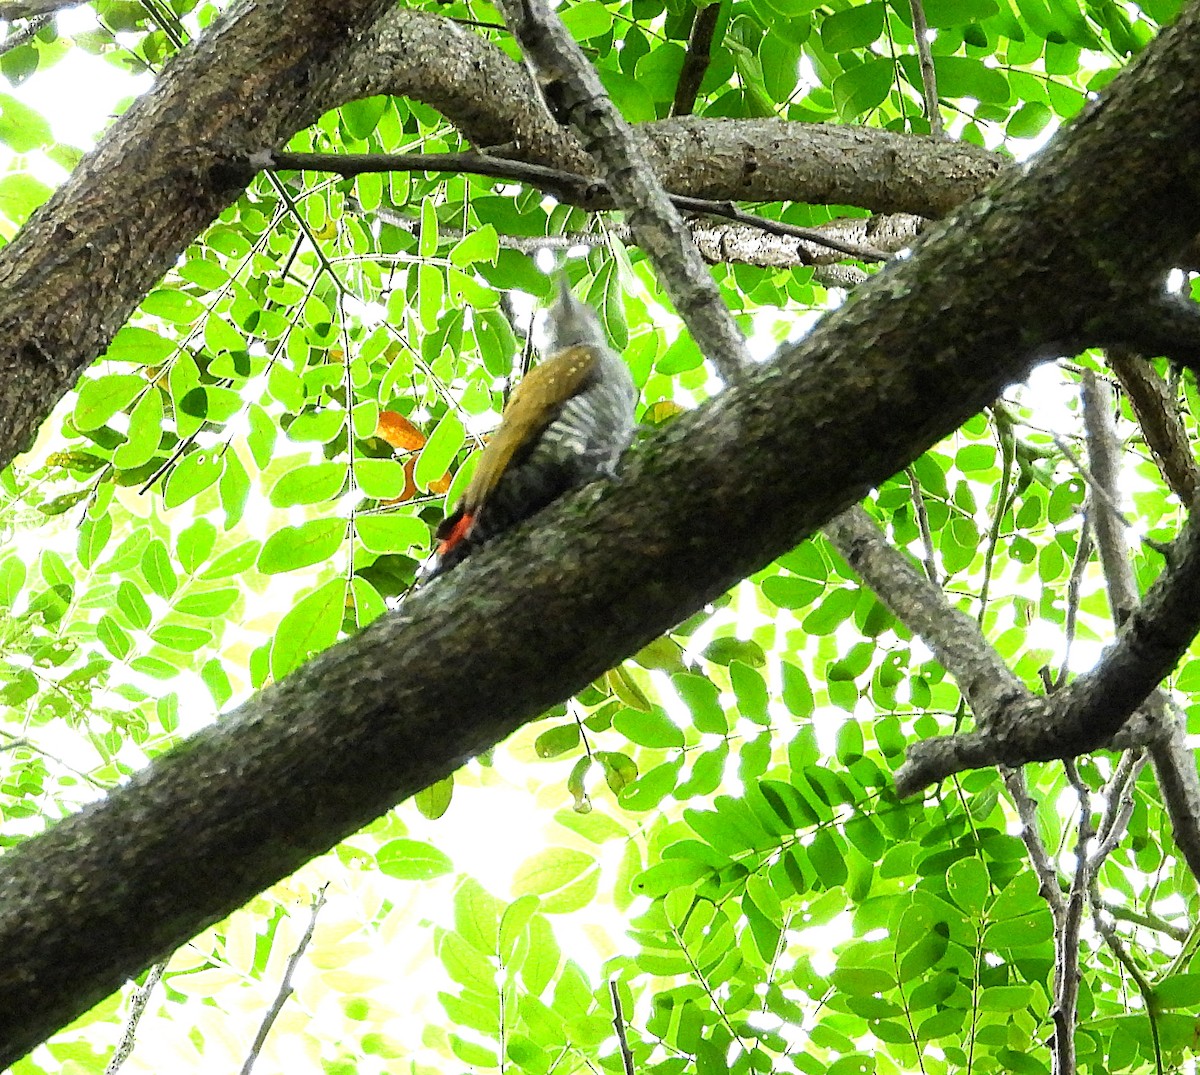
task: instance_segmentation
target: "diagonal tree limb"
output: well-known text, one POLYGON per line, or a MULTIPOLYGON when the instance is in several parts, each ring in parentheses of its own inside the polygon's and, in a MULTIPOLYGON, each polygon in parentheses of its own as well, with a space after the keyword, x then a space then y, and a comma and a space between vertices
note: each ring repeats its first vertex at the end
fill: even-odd
POLYGON ((984 637, 976 620, 952 606, 941 588, 919 573, 906 556, 889 544, 876 523, 860 506, 841 514, 822 531, 848 563, 907 628, 920 637, 954 678, 980 724, 985 726, 999 719, 1002 712, 1014 706, 1024 709, 1041 704, 1008 667, 984 637))
POLYGON ((913 31, 916 45, 922 82, 922 89, 925 111, 932 135, 940 138, 943 134, 943 124, 938 103, 936 73, 930 43, 929 30, 923 7, 922 0, 909 0, 913 31))
MULTIPOLYGON (((1195 877, 1200 881, 1200 783, 1194 753, 1186 744, 1186 724, 1165 692, 1154 688, 1147 700, 1147 711, 1158 733, 1150 740, 1149 749, 1175 839, 1195 877)), ((1122 624, 1139 613, 1138 595, 1123 527, 1113 517, 1116 513, 1107 504, 1093 503, 1092 516, 1114 620, 1122 624)), ((1088 435, 1089 454, 1097 480, 1106 486, 1110 501, 1118 498, 1119 442, 1113 418, 1113 401, 1107 385, 1088 373, 1083 382, 1085 427, 1088 435)), ((1193 582, 1191 593, 1178 595, 1194 606, 1200 602, 1200 588, 1193 582)), ((1194 501, 1187 528, 1194 531, 1197 511, 1194 501)), ((1168 570, 1176 567, 1174 546, 1168 560, 1168 570)), ((1103 693, 1107 687, 1102 681, 1096 690, 1103 693)))
POLYGON ((1195 502, 1200 491, 1200 473, 1189 438, 1183 428, 1177 409, 1166 384, 1146 359, 1124 348, 1109 348, 1106 358, 1130 401, 1150 451, 1168 485, 1186 505, 1195 502))

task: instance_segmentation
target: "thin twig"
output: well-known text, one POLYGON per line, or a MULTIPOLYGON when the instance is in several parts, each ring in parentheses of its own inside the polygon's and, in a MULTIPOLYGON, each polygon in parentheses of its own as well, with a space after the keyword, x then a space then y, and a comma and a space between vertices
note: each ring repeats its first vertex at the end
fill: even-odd
POLYGON ((1052 689, 1057 690, 1065 683, 1069 670, 1071 651, 1075 637, 1081 593, 1082 576, 1091 557, 1092 543, 1087 511, 1085 507, 1080 529, 1077 547, 1068 582, 1064 629, 1064 641, 1063 658, 1057 674, 1052 683, 1052 689))
POLYGON ((635 1075, 632 1053, 628 1043, 622 1008, 619 995, 618 982, 614 979, 609 979, 609 985, 614 1013, 613 1023, 618 1039, 621 1052, 624 1071, 624 1075, 635 1075))
POLYGON ((914 467, 910 466, 905 470, 909 481, 911 498, 921 537, 924 553, 923 561, 927 578, 934 585, 940 585, 938 574, 935 546, 923 494, 921 490, 919 478, 914 467))
POLYGON ((130 999, 130 1008, 122 1032, 121 1038, 105 1069, 105 1075, 114 1075, 125 1062, 133 1049, 137 1027, 144 1012, 154 988, 160 979, 166 964, 161 962, 151 966, 142 985, 137 988, 130 999))
POLYGON ((720 0, 699 8, 695 15, 689 37, 686 54, 679 75, 671 111, 672 116, 692 115, 700 86, 711 62, 711 56, 714 34, 721 8, 720 0))
POLYGON ((304 934, 289 958, 274 1001, 264 1016, 248 1055, 241 1069, 240 1075, 249 1075, 258 1056, 273 1025, 293 991, 292 978, 306 949, 310 943, 314 934, 317 918, 326 900, 327 885, 324 885, 312 899, 309 922, 304 934))
POLYGON ((51 13, 46 13, 33 18, 25 25, 17 29, 12 29, 0 44, 0 56, 25 44, 38 34, 41 30, 53 23, 55 16, 51 13))
POLYGON ((921 0, 909 0, 921 76, 925 112, 930 128, 930 133, 936 137, 943 136, 943 124, 939 109, 935 67, 931 50, 928 27, 921 0))

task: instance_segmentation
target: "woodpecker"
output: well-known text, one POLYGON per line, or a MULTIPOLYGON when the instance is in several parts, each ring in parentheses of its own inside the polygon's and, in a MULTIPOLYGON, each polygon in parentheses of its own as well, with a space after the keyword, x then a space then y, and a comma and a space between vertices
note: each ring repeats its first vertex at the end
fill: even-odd
POLYGON ((543 352, 547 357, 527 373, 511 394, 498 429, 486 445, 470 481, 455 509, 438 527, 436 553, 425 573, 427 578, 449 570, 487 540, 537 512, 570 489, 614 472, 615 464, 632 438, 637 391, 625 362, 609 346, 596 313, 574 297, 564 276, 560 280, 558 297, 547 318, 547 344, 543 352))

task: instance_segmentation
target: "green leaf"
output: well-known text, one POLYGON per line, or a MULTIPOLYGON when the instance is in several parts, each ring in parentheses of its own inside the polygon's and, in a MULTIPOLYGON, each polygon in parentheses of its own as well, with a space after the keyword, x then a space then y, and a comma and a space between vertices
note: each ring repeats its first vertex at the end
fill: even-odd
POLYGON ((156 537, 146 547, 142 555, 141 568, 143 576, 153 592, 164 598, 170 598, 177 586, 177 580, 166 545, 156 537))
POLYGON ((449 258, 452 264, 461 268, 482 261, 494 265, 499 255, 499 242, 497 230, 492 224, 485 224, 480 228, 464 236, 450 251, 449 258))
POLYGON ((36 208, 46 201, 52 192, 52 188, 28 173, 18 172, 0 176, 0 213, 17 223, 24 222, 36 208))
POLYGON ((164 505, 169 508, 177 507, 198 495, 217 481, 226 467, 219 451, 195 451, 180 460, 170 472, 163 495, 164 505))
POLYGON ((618 797, 619 802, 624 808, 637 811, 653 809, 675 788, 683 761, 681 756, 670 761, 654 767, 623 788, 618 797))
POLYGON ((152 621, 151 611, 142 594, 140 589, 127 579, 119 583, 117 590, 117 606, 125 615, 133 627, 142 630, 146 629, 152 621))
POLYGON ((216 529, 210 521, 201 518, 196 520, 179 534, 176 544, 177 556, 182 567, 189 574, 194 574, 212 552, 216 536, 216 529))
POLYGON ((113 466, 128 470, 139 468, 151 460, 159 448, 163 435, 163 402, 161 393, 155 387, 151 387, 136 404, 130 413, 129 427, 126 436, 126 441, 115 449, 113 456, 113 466))
POLYGON ((639 59, 636 66, 636 77, 641 87, 657 101, 667 102, 673 99, 675 91, 686 55, 684 48, 675 42, 665 42, 660 46, 648 52, 639 59))
POLYGON ((300 466, 282 475, 272 488, 268 499, 273 506, 283 508, 306 504, 324 503, 333 499, 341 492, 345 483, 348 469, 345 463, 324 462, 300 466))
POLYGON ((361 459, 356 461, 354 470, 355 480, 363 494, 373 499, 390 500, 398 497, 404 492, 406 481, 403 464, 396 460, 384 459, 361 459))
POLYGON ((1175 974, 1154 986, 1154 999, 1159 1009, 1189 1008, 1193 1011, 1200 1009, 1200 973, 1175 974))
POLYGON ((73 424, 81 431, 90 431, 103 426, 114 414, 125 409, 146 385, 144 378, 131 374, 109 374, 98 378, 85 380, 80 387, 72 418, 73 424))
POLYGON ((427 546, 430 537, 428 527, 418 516, 389 514, 385 515, 356 515, 354 522, 356 534, 364 546, 371 551, 383 553, 394 552, 408 552, 414 548, 423 549, 427 546))
POLYGON ((824 19, 821 25, 821 37, 824 47, 832 54, 855 48, 863 48, 873 43, 882 35, 884 20, 884 4, 880 2, 871 2, 831 14, 824 19))
POLYGON ((49 144, 52 140, 52 132, 46 119, 32 108, 7 94, 0 93, 0 142, 6 145, 14 152, 19 154, 26 153, 49 144))
POLYGON ((618 795, 638 778, 638 768, 635 762, 627 755, 619 752, 603 751, 594 751, 594 758, 602 765, 607 785, 614 794, 618 795))
POLYGON ((258 569, 266 575, 301 569, 328 560, 337 553, 345 537, 346 521, 337 518, 311 520, 298 526, 287 526, 271 533, 264 545, 258 560, 258 569))
POLYGON ((436 253, 438 245, 438 221, 436 211, 436 201, 432 198, 424 198, 421 205, 421 224, 418 241, 418 257, 422 259, 429 259, 436 253))
POLYGON ((657 708, 648 712, 625 708, 617 713, 613 720, 613 727, 631 741, 643 746, 663 748, 682 747, 684 743, 683 731, 670 720, 662 710, 657 708))
POLYGON ((762 725, 768 725, 770 721, 768 710, 768 693, 766 684, 761 674, 738 660, 729 665, 732 686, 737 699, 739 714, 743 717, 762 725))
POLYGON ((542 897, 542 909, 549 913, 560 913, 577 909, 589 902, 598 884, 599 872, 593 857, 585 852, 566 848, 550 848, 523 862, 514 875, 512 889, 515 895, 537 895, 542 897))
POLYGON ((202 618, 213 618, 222 616, 230 610, 242 592, 237 587, 223 587, 216 589, 189 593, 177 599, 172 606, 177 612, 202 618))
POLYGON ((762 593, 777 607, 789 609, 807 608, 824 592, 824 581, 815 580, 780 574, 764 578, 761 585, 762 593))
POLYGON ((777 33, 768 33, 763 39, 758 50, 764 74, 763 84, 766 91, 773 101, 781 103, 788 101, 796 90, 798 78, 798 66, 801 50, 797 44, 777 33))
POLYGON ((972 22, 981 22, 994 16, 1000 10, 996 0, 925 0, 924 7, 927 25, 934 28, 945 28, 963 26, 972 22))
POLYGON ((341 106, 340 111, 347 130, 354 138, 361 140, 366 139, 376 128, 390 102, 389 97, 379 95, 349 101, 341 106))
POLYGON ((973 57, 957 56, 934 56, 939 96, 952 98, 971 97, 985 103, 1005 104, 1010 100, 1011 92, 1003 72, 986 66, 979 60, 973 57))
POLYGON ((430 880, 450 872, 453 868, 452 862, 446 854, 432 845, 412 839, 395 839, 387 842, 380 849, 376 857, 380 871, 388 876, 404 880, 430 880))
POLYGON ((461 420, 454 411, 448 411, 436 426, 419 455, 414 470, 413 479, 418 488, 427 489, 431 483, 445 476, 451 462, 465 442, 465 433, 461 420))
POLYGON ((691 673, 683 672, 672 676, 672 683, 690 712, 697 731, 724 735, 729 729, 727 718, 719 702, 719 693, 715 684, 705 677, 691 673))
POLYGON ((133 651, 133 642, 130 636, 117 622, 112 616, 106 613, 101 616, 96 628, 97 637, 106 650, 119 660, 126 660, 133 651))
POLYGON ((338 577, 322 585, 295 604, 281 620, 271 644, 270 667, 273 678, 281 679, 313 655, 327 649, 338 638, 345 609, 346 584, 343 578, 338 577))
POLYGON ((162 626, 151 631, 150 635, 158 645, 181 652, 192 652, 213 641, 213 633, 205 628, 175 624, 162 626))
POLYGON ((448 809, 452 799, 454 783, 454 776, 449 776, 415 794, 412 801, 422 815, 430 820, 436 820, 444 815, 448 809))
POLYGON ((216 557, 201 573, 203 579, 218 579, 240 574, 253 565, 259 554, 261 546, 257 540, 251 540, 242 543, 216 557))
POLYGON ((105 359, 150 366, 157 366, 168 358, 175 350, 174 344, 158 333, 143 327, 126 325, 116 333, 105 354, 105 359))
POLYGON ((535 751, 539 757, 544 758, 556 757, 574 749, 579 745, 581 738, 579 726, 574 721, 554 727, 540 734, 535 741, 535 751))
POLYGON ((832 86, 835 105, 841 118, 848 121, 880 105, 887 97, 893 85, 894 69, 892 61, 880 57, 872 59, 847 71, 835 79, 832 86))
POLYGON ((568 6, 564 6, 560 14, 563 24, 576 40, 585 40, 606 34, 613 28, 613 16, 606 6, 596 0, 583 0, 568 6))
POLYGON ((782 692, 783 702, 793 717, 800 718, 811 716, 815 704, 813 694, 803 670, 789 662, 785 661, 781 663, 783 686, 782 692))

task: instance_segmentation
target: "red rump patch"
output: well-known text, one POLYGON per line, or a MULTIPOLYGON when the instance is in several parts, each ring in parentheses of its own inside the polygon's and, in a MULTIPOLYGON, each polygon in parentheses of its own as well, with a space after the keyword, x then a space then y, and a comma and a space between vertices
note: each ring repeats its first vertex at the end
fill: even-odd
POLYGON ((442 537, 437 550, 438 555, 443 557, 452 550, 467 537, 475 521, 475 515, 464 513, 453 525, 447 533, 442 537))

